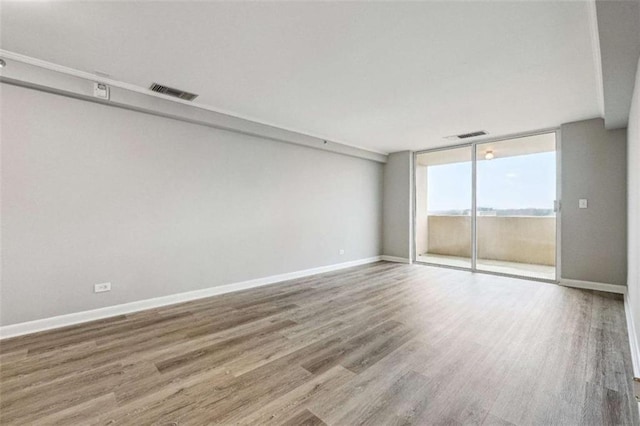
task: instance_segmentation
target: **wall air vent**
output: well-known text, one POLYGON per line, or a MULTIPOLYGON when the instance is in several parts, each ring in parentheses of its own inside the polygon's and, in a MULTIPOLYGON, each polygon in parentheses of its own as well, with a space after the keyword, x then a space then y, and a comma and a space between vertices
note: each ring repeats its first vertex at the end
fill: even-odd
POLYGON ((195 99, 198 95, 180 90, 178 89, 172 88, 155 83, 150 86, 150 90, 159 93, 169 96, 174 97, 185 100, 191 101, 195 99))
POLYGON ((460 140, 470 138, 487 135, 488 133, 485 131, 473 131, 475 132, 471 132, 457 135, 449 136, 445 137, 445 139, 452 140, 460 140))

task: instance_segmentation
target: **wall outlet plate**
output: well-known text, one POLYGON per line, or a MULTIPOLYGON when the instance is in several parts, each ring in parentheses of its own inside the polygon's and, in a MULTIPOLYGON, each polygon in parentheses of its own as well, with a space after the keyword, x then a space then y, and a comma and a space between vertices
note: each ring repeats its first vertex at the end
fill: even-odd
POLYGON ((94 287, 94 292, 97 293, 103 292, 107 292, 111 290, 111 283, 109 282, 105 283, 95 284, 94 287))
POLYGON ((340 249, 339 252, 340 255, 344 255, 345 251, 344 249, 340 249))
POLYGON ((587 199, 579 199, 579 207, 580 209, 584 209, 588 208, 588 203, 587 199))

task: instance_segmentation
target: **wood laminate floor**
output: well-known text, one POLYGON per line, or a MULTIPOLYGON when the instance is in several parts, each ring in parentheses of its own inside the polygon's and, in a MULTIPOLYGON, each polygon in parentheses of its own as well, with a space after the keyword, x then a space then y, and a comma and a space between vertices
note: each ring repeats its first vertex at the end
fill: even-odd
POLYGON ((0 420, 2 424, 138 425, 237 424, 333 425, 440 424, 545 424, 574 425, 640 424, 631 389, 631 363, 621 297, 533 282, 424 266, 379 263, 278 284, 2 341, 0 345, 0 420))

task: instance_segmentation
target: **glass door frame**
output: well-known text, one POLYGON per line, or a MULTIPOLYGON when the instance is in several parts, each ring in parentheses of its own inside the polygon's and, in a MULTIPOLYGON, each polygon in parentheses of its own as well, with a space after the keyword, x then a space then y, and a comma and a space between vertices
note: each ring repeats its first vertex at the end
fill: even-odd
POLYGON ((412 233, 411 237, 412 241, 411 251, 412 255, 411 263, 468 271, 472 272, 552 283, 559 283, 561 275, 561 194, 561 133, 559 128, 553 128, 533 132, 521 133, 492 138, 486 138, 459 144, 450 145, 413 152, 412 161, 411 183, 412 189, 412 212, 411 223, 412 233), (556 200, 554 208, 556 213, 555 236, 556 250, 555 279, 538 278, 477 269, 477 157, 477 145, 486 143, 510 140, 515 140, 532 136, 555 133, 556 173, 556 200), (418 156, 422 154, 466 147, 471 147, 472 176, 471 183, 472 204, 471 209, 471 267, 454 266, 431 263, 417 260, 416 237, 417 192, 416 185, 416 167, 418 156))

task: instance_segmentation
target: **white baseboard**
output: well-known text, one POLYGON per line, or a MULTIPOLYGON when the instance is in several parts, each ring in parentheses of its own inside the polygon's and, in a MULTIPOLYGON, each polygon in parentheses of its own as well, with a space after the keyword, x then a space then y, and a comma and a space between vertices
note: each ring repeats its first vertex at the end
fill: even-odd
POLYGON ((628 335, 630 347, 633 369, 633 373, 635 377, 640 377, 640 346, 637 340, 636 328, 634 323, 633 316, 629 304, 627 296, 625 294, 624 301, 624 306, 626 318, 628 335))
POLYGON ((613 284, 595 282, 578 280, 560 278, 559 284, 564 286, 577 288, 584 289, 601 291, 620 294, 626 294, 627 288, 626 286, 613 284))
MULTIPOLYGON (((624 297, 624 304, 627 326, 627 332, 629 341, 632 363, 633 374, 634 378, 640 377, 640 346, 637 338, 636 329, 629 303, 627 294, 624 297)), ((640 401, 638 401, 637 407, 640 413, 640 401)), ((634 385, 633 389, 635 389, 634 385)))
POLYGON ((381 260, 385 261, 401 263, 405 263, 410 264, 411 262, 411 260, 407 258, 398 257, 392 256, 382 255, 381 258, 381 260))
POLYGON ((376 262, 381 260, 381 256, 368 258, 293 272, 276 275, 230 284, 154 298, 69 314, 4 326, 0 327, 0 339, 8 338, 68 326, 115 316, 174 304, 213 296, 263 286, 289 280, 376 262))

